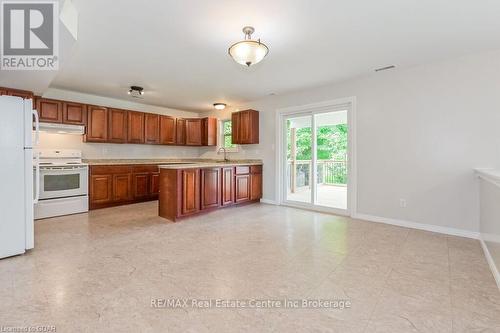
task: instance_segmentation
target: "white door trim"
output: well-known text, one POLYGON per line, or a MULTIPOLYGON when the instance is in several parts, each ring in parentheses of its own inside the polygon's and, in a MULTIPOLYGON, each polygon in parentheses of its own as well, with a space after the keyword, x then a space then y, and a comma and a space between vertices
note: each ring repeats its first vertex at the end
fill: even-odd
MULTIPOLYGON (((299 106, 290 107, 278 109, 276 113, 276 176, 275 184, 276 192, 276 200, 279 204, 295 206, 301 208, 307 208, 303 205, 298 204, 296 205, 284 201, 284 189, 283 174, 286 166, 283 165, 283 160, 282 156, 284 152, 282 147, 284 140, 282 129, 283 129, 283 120, 286 116, 308 112, 315 114, 327 111, 342 110, 348 109, 348 148, 349 163, 348 178, 348 207, 347 212, 348 216, 353 216, 357 210, 357 156, 356 133, 356 96, 332 100, 299 106)), ((341 210, 325 207, 315 207, 319 211, 326 211, 338 214, 346 214, 341 210)))

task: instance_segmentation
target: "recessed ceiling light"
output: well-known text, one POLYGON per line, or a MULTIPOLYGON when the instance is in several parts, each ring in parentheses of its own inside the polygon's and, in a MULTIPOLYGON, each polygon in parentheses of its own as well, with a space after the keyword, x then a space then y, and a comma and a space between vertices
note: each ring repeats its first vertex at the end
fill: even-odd
POLYGON ((137 98, 141 98, 144 93, 144 88, 139 86, 131 86, 128 92, 128 94, 132 96, 133 97, 137 98))
POLYGON ((221 110, 225 109, 226 105, 225 103, 214 103, 213 105, 215 109, 220 110, 221 110))
POLYGON ((260 41, 260 39, 256 40, 252 40, 251 37, 252 33, 256 30, 250 26, 245 26, 242 31, 245 35, 244 40, 236 43, 229 47, 228 52, 231 57, 238 63, 249 67, 261 61, 269 52, 269 48, 265 44, 260 41))

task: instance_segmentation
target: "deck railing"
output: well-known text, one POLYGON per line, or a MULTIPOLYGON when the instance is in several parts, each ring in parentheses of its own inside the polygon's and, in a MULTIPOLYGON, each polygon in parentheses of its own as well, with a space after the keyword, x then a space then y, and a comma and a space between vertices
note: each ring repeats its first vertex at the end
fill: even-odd
MULTIPOLYGON (((317 160, 317 183, 320 184, 341 186, 345 186, 347 183, 347 162, 344 160, 317 160)), ((287 170, 289 182, 289 187, 294 191, 295 187, 310 186, 310 182, 312 166, 312 160, 296 160, 294 161, 288 160, 287 166, 287 170)))

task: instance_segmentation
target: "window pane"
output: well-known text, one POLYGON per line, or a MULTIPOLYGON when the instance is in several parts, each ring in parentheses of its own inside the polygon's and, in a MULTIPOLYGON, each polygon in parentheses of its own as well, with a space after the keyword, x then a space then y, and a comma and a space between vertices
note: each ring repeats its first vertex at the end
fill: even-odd
POLYGON ((232 125, 230 120, 226 121, 224 121, 224 135, 231 135, 232 130, 232 126, 230 125, 232 125))

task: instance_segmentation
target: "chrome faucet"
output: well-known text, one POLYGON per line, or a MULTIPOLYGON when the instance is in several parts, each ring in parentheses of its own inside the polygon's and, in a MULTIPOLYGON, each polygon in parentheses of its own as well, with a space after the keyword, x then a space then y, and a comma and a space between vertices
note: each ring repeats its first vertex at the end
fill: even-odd
POLYGON ((227 162, 230 160, 227 157, 227 152, 225 148, 224 147, 220 147, 217 152, 218 155, 221 151, 221 149, 224 153, 224 160, 222 161, 227 162))

